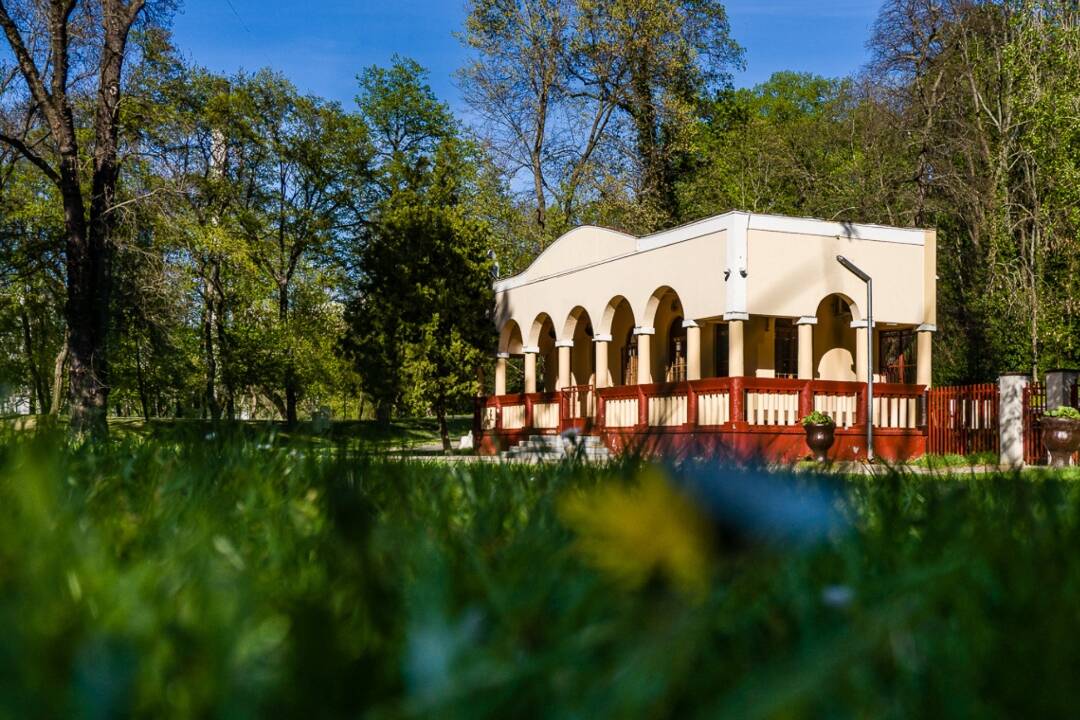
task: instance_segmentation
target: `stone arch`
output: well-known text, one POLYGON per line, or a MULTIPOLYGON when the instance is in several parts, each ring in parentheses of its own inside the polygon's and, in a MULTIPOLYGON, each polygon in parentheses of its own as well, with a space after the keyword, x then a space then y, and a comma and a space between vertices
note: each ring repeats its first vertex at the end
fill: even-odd
POLYGON ((851 326, 851 322, 858 319, 858 308, 845 294, 834 293, 827 296, 820 301, 815 313, 817 321, 813 331, 813 365, 815 378, 825 380, 855 381, 856 377, 855 361, 856 357, 856 331, 851 326))
POLYGON ((560 339, 572 341, 570 369, 570 380, 572 385, 583 385, 592 384, 595 380, 594 375, 595 363, 594 330, 589 313, 581 306, 577 306, 570 311, 564 324, 560 339))
POLYGON ((652 327, 654 331, 650 347, 650 369, 653 382, 665 382, 685 379, 686 365, 686 334, 682 324, 686 318, 681 299, 676 291, 669 286, 661 286, 652 293, 646 305, 646 309, 642 324, 646 327, 652 327))
POLYGON ((507 353, 511 355, 521 355, 524 343, 520 327, 516 321, 512 319, 508 319, 503 325, 500 334, 498 349, 499 353, 507 353))
POLYGON ((558 363, 556 343, 556 328, 552 319, 548 313, 542 312, 537 315, 532 324, 528 336, 528 347, 533 348, 538 348, 537 359, 537 389, 550 392, 555 390, 558 378, 558 363))
POLYGON ((630 303, 622 294, 614 297, 607 303, 601 321, 598 335, 611 338, 608 347, 608 357, 606 386, 615 386, 635 383, 636 364, 636 341, 632 334, 635 326, 635 315, 630 303))
POLYGON ((652 293, 646 303, 644 312, 641 323, 645 327, 656 327, 657 316, 663 308, 663 303, 672 298, 678 303, 680 313, 682 309, 681 299, 678 294, 672 287, 666 285, 658 288, 652 293))

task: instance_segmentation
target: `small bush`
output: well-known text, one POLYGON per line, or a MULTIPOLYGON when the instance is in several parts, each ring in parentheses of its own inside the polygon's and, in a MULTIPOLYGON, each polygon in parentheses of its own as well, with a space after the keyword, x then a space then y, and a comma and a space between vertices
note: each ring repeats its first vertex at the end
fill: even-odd
POLYGON ((1080 411, 1072 407, 1062 405, 1046 412, 1044 416, 1049 417, 1074 420, 1080 420, 1080 411))
POLYGON ((835 421, 828 415, 820 411, 815 410, 802 418, 801 424, 805 426, 810 425, 834 425, 835 421))

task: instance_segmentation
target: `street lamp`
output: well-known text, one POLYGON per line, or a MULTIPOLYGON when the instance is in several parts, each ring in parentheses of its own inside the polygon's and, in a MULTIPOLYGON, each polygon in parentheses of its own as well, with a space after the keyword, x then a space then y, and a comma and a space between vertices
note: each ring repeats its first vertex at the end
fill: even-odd
POLYGON ((873 445, 873 326, 872 291, 872 277, 841 255, 837 255, 836 259, 842 266, 856 276, 866 284, 867 294, 866 330, 867 334, 867 388, 866 411, 867 456, 868 462, 872 462, 874 458, 873 445))

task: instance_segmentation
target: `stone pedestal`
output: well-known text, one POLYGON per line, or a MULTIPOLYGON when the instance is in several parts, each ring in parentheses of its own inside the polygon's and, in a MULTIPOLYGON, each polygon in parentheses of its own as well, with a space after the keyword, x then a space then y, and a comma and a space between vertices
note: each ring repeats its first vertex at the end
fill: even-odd
POLYGON ((1073 390, 1080 378, 1080 371, 1059 369, 1047 371, 1045 375, 1046 385, 1046 409, 1052 409, 1063 405, 1071 407, 1073 390))
POLYGON ((1030 381, 1028 376, 1021 374, 1001 375, 998 380, 999 388, 999 417, 1000 465, 1012 468, 1021 468, 1024 463, 1024 455, 1023 432, 1024 428, 1023 393, 1030 381))

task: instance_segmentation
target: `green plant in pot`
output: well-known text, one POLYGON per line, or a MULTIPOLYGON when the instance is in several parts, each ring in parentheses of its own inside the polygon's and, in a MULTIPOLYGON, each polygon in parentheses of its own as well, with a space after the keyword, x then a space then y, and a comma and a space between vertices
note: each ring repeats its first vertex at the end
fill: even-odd
POLYGON ((1045 413, 1041 422, 1041 431, 1043 444, 1049 453, 1051 467, 1064 467, 1068 465, 1072 455, 1080 449, 1080 411, 1074 408, 1066 406, 1060 406, 1045 413))
POLYGON ((817 462, 827 462, 827 453, 834 443, 835 439, 835 421, 829 416, 819 411, 815 410, 801 419, 806 435, 806 441, 817 462))

